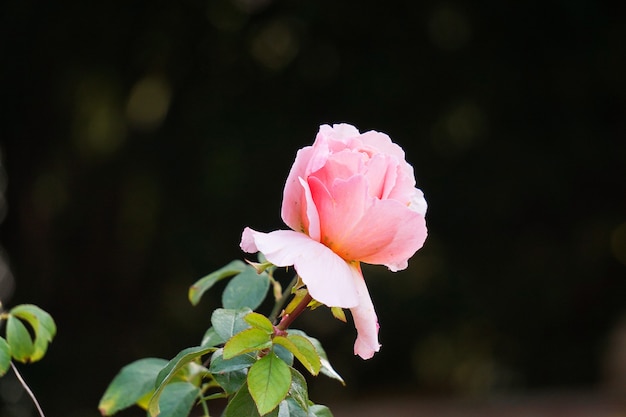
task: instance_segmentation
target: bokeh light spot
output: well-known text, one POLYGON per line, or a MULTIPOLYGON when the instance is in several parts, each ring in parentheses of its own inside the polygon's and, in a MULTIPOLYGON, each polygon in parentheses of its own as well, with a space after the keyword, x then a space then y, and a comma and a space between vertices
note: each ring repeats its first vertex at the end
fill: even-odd
POLYGON ((151 131, 159 127, 164 119, 169 108, 171 95, 171 89, 168 82, 161 76, 157 75, 148 75, 140 80, 133 86, 128 99, 126 107, 126 115, 129 123, 134 129, 145 131, 151 131))
POLYGON ((466 150, 477 144, 480 139, 485 136, 487 129, 486 117, 484 111, 476 103, 471 100, 465 100, 455 104, 441 116, 433 129, 433 133, 434 147, 442 153, 452 153, 466 150))
POLYGON ((449 5, 445 5, 439 7, 432 11, 428 21, 428 32, 431 42, 436 46, 445 50, 455 50, 464 46, 469 42, 471 34, 471 28, 468 18, 459 10, 449 5))
POLYGON ((293 26, 286 20, 279 19, 268 23, 260 29, 252 39, 251 44, 251 53, 257 62, 266 68, 275 71, 283 69, 294 59, 298 52, 299 46, 299 42, 293 26))
POLYGON ((214 27, 223 32, 227 32, 231 33, 236 32, 241 29, 248 19, 248 15, 232 5, 232 3, 227 1, 210 1, 207 6, 207 17, 208 19, 214 27))
POLYGON ((85 157, 98 156, 106 156, 111 154, 121 147, 125 140, 127 131, 122 111, 122 107, 117 95, 117 85, 110 80, 97 76, 87 76, 78 83, 74 99, 73 139, 80 153, 85 157))

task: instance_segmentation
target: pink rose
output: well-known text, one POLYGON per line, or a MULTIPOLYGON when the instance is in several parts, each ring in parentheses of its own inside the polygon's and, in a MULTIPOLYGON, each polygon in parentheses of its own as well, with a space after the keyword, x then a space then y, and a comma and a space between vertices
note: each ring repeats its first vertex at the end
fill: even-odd
POLYGON ((361 271, 360 262, 386 265, 392 272, 405 269, 411 256, 422 247, 427 235, 425 216, 427 205, 422 192, 416 188, 413 168, 406 162, 403 150, 385 134, 373 131, 360 134, 356 128, 348 124, 322 125, 313 145, 299 150, 284 188, 281 218, 292 229, 263 233, 246 228, 242 234, 241 248, 248 253, 262 252, 270 263, 279 266, 293 266, 305 284, 311 296, 327 306, 350 308, 358 334, 353 351, 366 360, 381 348, 378 339, 378 320, 361 271))

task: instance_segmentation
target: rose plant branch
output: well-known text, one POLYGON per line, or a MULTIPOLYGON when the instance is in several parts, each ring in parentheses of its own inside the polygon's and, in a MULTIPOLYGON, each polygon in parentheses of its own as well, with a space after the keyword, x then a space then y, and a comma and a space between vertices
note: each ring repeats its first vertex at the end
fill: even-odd
POLYGON ((11 367, 15 375, 22 386, 28 395, 31 399, 37 410, 40 417, 46 417, 35 395, 26 382, 12 361, 11 363, 11 367))
POLYGON ((278 330, 284 331, 288 329, 293 322, 301 313, 305 311, 307 307, 312 300, 312 298, 308 292, 291 313, 285 313, 279 324, 276 326, 278 330))

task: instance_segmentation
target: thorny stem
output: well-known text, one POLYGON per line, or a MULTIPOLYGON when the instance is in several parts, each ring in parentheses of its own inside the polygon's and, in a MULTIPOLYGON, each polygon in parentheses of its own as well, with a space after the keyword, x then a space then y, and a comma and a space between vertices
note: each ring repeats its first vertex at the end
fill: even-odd
POLYGON ((277 300, 269 317, 269 320, 273 323, 277 318, 281 310, 288 300, 291 294, 292 289, 296 284, 299 276, 295 275, 291 282, 288 285, 283 292, 279 300, 277 300))
POLYGON ((310 302, 311 302, 312 298, 308 292, 292 312, 291 314, 286 314, 276 328, 283 331, 287 329, 291 324, 306 308, 310 302))
POLYGON ((13 362, 9 362, 17 378, 25 390, 28 394, 35 405, 36 408, 38 412, 41 417, 45 417, 43 411, 34 394, 25 381, 17 369, 13 362))

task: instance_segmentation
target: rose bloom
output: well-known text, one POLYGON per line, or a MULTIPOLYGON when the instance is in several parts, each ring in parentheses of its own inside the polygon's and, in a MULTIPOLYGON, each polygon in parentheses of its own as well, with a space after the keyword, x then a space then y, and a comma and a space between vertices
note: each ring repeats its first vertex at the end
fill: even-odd
POLYGON ((362 134, 350 124, 321 125, 313 145, 299 150, 285 185, 281 212, 283 221, 292 229, 263 233, 245 227, 240 247, 247 253, 262 252, 268 261, 277 266, 293 266, 314 299, 330 307, 350 308, 358 335, 354 347, 354 352, 364 359, 369 359, 379 350, 377 317, 361 271, 360 262, 385 265, 392 271, 405 269, 411 256, 422 247, 427 235, 425 216, 427 205, 421 190, 417 189, 413 169, 406 161, 403 150, 384 133, 370 131, 362 134))

